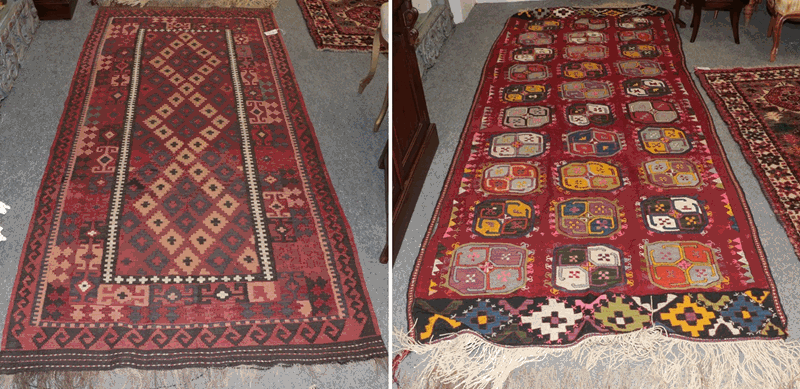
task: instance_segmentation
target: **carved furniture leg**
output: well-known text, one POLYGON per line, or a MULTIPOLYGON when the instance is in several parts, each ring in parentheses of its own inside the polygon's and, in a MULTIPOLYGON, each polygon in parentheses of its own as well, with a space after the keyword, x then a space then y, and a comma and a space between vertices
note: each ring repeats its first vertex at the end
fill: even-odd
MULTIPOLYGON (((776 21, 775 25, 773 28, 773 38, 774 42, 770 58, 770 62, 774 62, 776 58, 779 42, 780 44, 780 37, 783 24, 786 18, 784 15, 780 15, 780 16, 776 21)), ((773 17, 779 16, 777 14, 773 17)))
POLYGON ((679 27, 683 28, 687 27, 686 26, 685 22, 681 21, 679 16, 682 3, 682 0, 676 0, 675 7, 674 5, 675 18, 675 22, 679 27))
POLYGON ((691 25, 693 29, 691 37, 690 42, 694 42, 696 38, 699 27, 701 16, 701 12, 704 5, 706 1, 700 0, 694 2, 694 6, 692 23, 691 25))

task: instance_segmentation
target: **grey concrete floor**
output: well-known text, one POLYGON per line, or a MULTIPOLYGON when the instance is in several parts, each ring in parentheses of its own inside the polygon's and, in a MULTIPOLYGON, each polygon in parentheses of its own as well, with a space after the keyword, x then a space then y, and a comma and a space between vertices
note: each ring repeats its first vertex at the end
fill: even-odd
MULTIPOLYGON (((423 82, 431 121, 437 125, 440 143, 393 270, 393 298, 392 327, 407 331, 407 288, 411 272, 444 182, 449 166, 481 76, 482 67, 492 45, 509 17, 518 10, 523 9, 563 6, 590 6, 604 3, 608 1, 572 1, 547 0, 532 2, 477 4, 463 23, 457 25, 453 35, 447 40, 435 65, 424 75, 423 82)), ((711 11, 704 12, 697 39, 693 44, 689 42, 691 29, 679 29, 688 68, 692 73, 695 67, 725 68, 800 65, 800 24, 786 24, 783 29, 777 60, 773 63, 768 62, 773 40, 765 35, 770 18, 761 3, 749 25, 740 25, 740 44, 734 44, 728 12, 721 12, 715 20, 711 11)), ((798 339, 800 332, 800 263, 783 229, 763 194, 756 179, 711 101, 696 81, 713 120, 733 169, 746 194, 746 201, 750 207, 776 283, 783 307, 788 317, 790 339, 798 339)), ((554 359, 525 368, 534 369, 568 366, 567 362, 554 359)), ((413 374, 413 367, 420 360, 411 355, 403 364, 406 373, 413 374)), ((652 0, 647 2, 671 10, 675 2, 668 0, 652 0)), ((681 11, 682 21, 690 21, 691 11, 681 11)), ((626 1, 635 5, 642 2, 626 1)))
MULTIPOLYGON (((379 112, 387 83, 386 59, 382 57, 378 73, 363 95, 356 94, 358 83, 368 70, 370 55, 365 52, 331 52, 316 50, 296 0, 281 0, 275 11, 276 20, 283 33, 291 60, 333 184, 353 232, 368 289, 384 340, 388 347, 388 268, 377 261, 386 240, 386 219, 383 171, 378 169, 378 159, 387 140, 387 123, 376 133, 371 132, 373 121, 379 112)), ((6 309, 37 192, 79 55, 97 8, 89 5, 87 0, 80 0, 73 20, 42 22, 30 47, 11 95, 0 103, 0 199, 11 207, 6 215, 0 215, 0 225, 8 240, 0 243, 0 328, 5 321, 6 309)), ((385 369, 376 369, 370 361, 340 365, 328 365, 311 368, 297 367, 277 367, 255 373, 245 380, 235 373, 229 382, 230 387, 243 387, 252 383, 253 387, 292 388, 385 388, 389 379, 385 369)), ((113 373, 108 375, 109 383, 121 388, 127 376, 113 373)), ((201 375, 195 382, 202 388, 210 379, 201 375)))

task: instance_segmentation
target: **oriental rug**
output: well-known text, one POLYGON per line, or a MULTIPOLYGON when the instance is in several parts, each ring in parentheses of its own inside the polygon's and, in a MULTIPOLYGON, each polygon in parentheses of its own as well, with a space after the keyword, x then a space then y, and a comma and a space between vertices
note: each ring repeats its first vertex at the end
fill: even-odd
POLYGON ((750 164, 773 208, 784 226, 796 252, 800 257, 800 67, 792 67, 743 69, 695 70, 702 84, 714 102, 717 109, 727 124, 733 137, 739 144, 746 159, 750 164))
MULTIPOLYGON (((331 0, 297 0, 307 24, 309 32, 317 48, 323 50, 348 51, 368 51, 372 50, 373 39, 375 35, 375 30, 380 24, 381 17, 380 12, 380 7, 384 0, 361 0, 353 1, 331 0)), ((382 51, 386 51, 386 45, 381 46, 382 51)))
POLYGON ((330 181, 284 45, 270 10, 100 8, 82 52, 38 195, 11 299, 0 355, 0 373, 52 370, 99 370, 123 367, 150 369, 343 362, 378 358, 386 355, 358 261, 351 233, 330 181))
POLYGON ((557 8, 522 11, 510 18, 491 50, 438 203, 411 276, 407 309, 410 336, 400 336, 403 349, 428 355, 428 368, 415 376, 472 387, 500 387, 510 372, 528 360, 540 360, 548 355, 572 354, 578 367, 604 360, 612 370, 625 361, 648 361, 671 386, 698 387, 695 383, 735 380, 740 383, 784 382, 792 377, 773 367, 781 365, 797 373, 791 348, 786 342, 786 320, 751 216, 702 101, 685 66, 679 36, 669 11, 647 5, 614 9, 557 8), (697 369, 700 363, 715 364, 712 370, 697 369), (670 359, 676 349, 687 358, 670 359))

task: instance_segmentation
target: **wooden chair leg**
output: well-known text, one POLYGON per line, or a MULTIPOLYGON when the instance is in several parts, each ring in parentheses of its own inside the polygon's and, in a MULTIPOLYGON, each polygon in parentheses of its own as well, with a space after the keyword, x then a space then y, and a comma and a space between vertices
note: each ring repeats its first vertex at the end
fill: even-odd
POLYGON ((694 3, 694 10, 693 17, 691 25, 693 29, 691 37, 690 42, 695 42, 701 18, 701 13, 704 1, 698 1, 694 3))
POLYGON ((377 119, 376 120, 373 130, 373 132, 377 132, 378 131, 383 120, 388 110, 388 86, 387 84, 387 89, 381 110, 377 119))
POLYGON ((767 36, 772 36, 774 31, 775 22, 777 18, 777 16, 775 15, 773 15, 770 20, 769 26, 768 27, 767 36))
POLYGON ((774 32, 773 39, 774 41, 772 51, 771 50, 770 62, 774 62, 776 58, 782 27, 785 20, 785 16, 780 16, 776 21, 774 28, 773 26, 774 32))
POLYGON ((686 28, 686 24, 682 21, 680 19, 680 9, 682 4, 682 0, 676 0, 675 6, 674 7, 675 17, 675 21, 678 26, 682 28, 686 28))
POLYGON ((734 39, 735 43, 738 44, 740 43, 739 36, 739 23, 740 17, 744 4, 736 0, 733 7, 730 11, 730 14, 733 31, 734 39))

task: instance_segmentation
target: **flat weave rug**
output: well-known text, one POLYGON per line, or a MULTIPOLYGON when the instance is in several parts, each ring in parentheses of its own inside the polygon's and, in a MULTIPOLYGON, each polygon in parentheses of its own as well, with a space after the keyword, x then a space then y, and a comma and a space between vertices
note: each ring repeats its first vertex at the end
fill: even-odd
MULTIPOLYGON (((371 51, 375 30, 379 25, 381 20, 380 7, 386 0, 361 0, 353 1, 331 0, 297 0, 307 24, 309 32, 317 48, 323 50, 346 51, 371 51)), ((382 49, 386 49, 385 44, 382 49)))
POLYGON ((420 379, 473 387, 500 387, 512 370, 529 360, 539 361, 549 355, 573 355, 577 366, 622 368, 623 363, 648 361, 668 386, 699 387, 699 382, 784 383, 798 373, 796 349, 786 342, 786 321, 752 218, 703 103, 687 69, 672 15, 664 9, 646 5, 633 8, 557 8, 523 11, 511 16, 490 52, 462 135, 411 277, 407 308, 410 336, 399 336, 401 349, 427 355, 428 364, 420 379), (714 364, 711 371, 698 371, 698 364, 714 364))
POLYGON ((101 370, 122 367, 158 369, 252 365, 339 363, 387 356, 359 266, 351 232, 331 184, 280 33, 264 35, 278 28, 270 10, 100 8, 84 46, 40 188, 14 287, 0 353, 0 374, 48 370, 101 370))
POLYGON ((744 69, 696 69, 702 85, 714 102, 717 109, 727 124, 734 139, 738 142, 776 213, 784 226, 796 252, 800 257, 800 66, 744 69))

